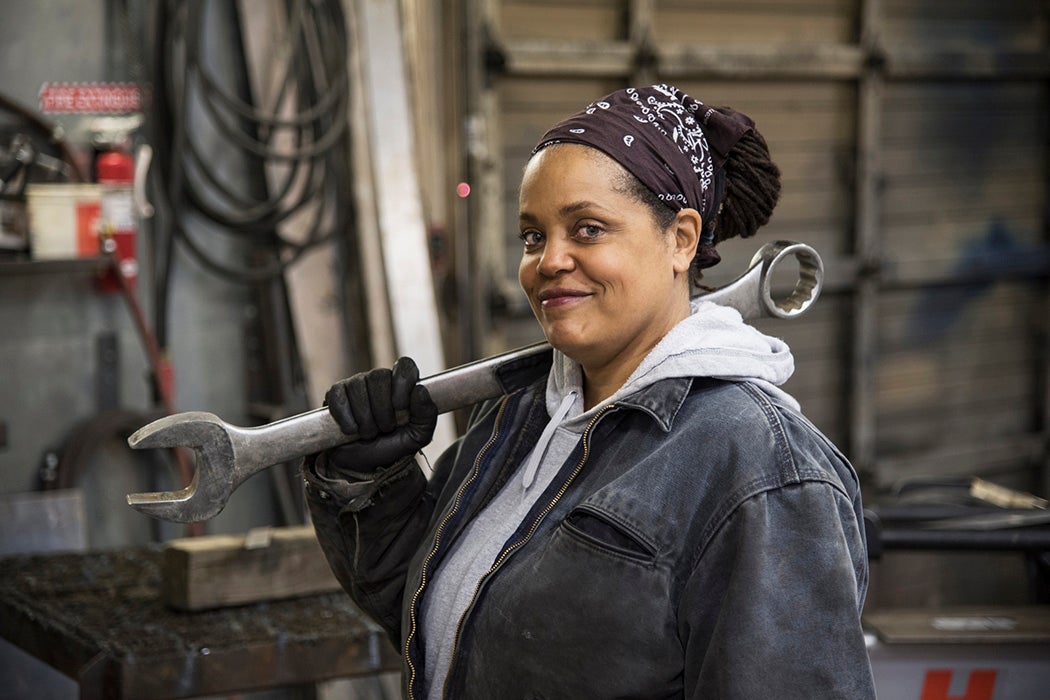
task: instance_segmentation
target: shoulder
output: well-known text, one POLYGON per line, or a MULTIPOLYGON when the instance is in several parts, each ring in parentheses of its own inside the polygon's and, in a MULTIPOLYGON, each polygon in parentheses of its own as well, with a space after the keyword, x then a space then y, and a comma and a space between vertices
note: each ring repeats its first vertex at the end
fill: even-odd
POLYGON ((774 488, 813 480, 828 481, 849 493, 857 489, 856 475, 843 453, 798 410, 752 383, 697 379, 675 418, 674 429, 686 440, 703 437, 701 449, 722 466, 755 489, 774 488))
POLYGON ((860 485, 854 469, 843 453, 799 411, 751 383, 698 381, 677 416, 675 426, 690 443, 699 440, 693 474, 704 484, 703 507, 695 511, 699 531, 697 556, 718 533, 753 532, 757 522, 779 530, 789 516, 826 524, 860 522, 860 485), (744 530, 726 527, 733 521, 744 530))

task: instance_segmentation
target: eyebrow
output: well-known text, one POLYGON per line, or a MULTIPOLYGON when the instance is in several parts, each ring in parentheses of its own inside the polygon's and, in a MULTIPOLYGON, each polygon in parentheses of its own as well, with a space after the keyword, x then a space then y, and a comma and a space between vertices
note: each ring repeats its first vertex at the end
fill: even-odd
MULTIPOLYGON (((590 208, 596 208, 605 211, 605 208, 593 202, 584 200, 584 201, 575 202, 565 205, 558 210, 559 216, 564 216, 575 213, 582 210, 590 208)), ((527 212, 519 212, 519 220, 524 221, 533 222, 537 221, 537 217, 527 212)))

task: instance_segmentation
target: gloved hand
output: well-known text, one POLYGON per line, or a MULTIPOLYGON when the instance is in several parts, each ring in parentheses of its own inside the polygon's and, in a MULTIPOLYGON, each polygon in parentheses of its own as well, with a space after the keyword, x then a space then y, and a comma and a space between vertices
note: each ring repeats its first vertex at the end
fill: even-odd
POLYGON ((436 426, 438 410, 425 387, 419 384, 419 370, 412 358, 402 357, 395 362, 392 370, 376 369, 356 374, 333 385, 326 394, 326 405, 344 433, 359 435, 357 441, 331 449, 325 453, 326 470, 352 479, 366 477, 378 468, 392 465, 419 450, 431 441, 436 426), (407 414, 408 422, 398 426, 397 413, 407 414))

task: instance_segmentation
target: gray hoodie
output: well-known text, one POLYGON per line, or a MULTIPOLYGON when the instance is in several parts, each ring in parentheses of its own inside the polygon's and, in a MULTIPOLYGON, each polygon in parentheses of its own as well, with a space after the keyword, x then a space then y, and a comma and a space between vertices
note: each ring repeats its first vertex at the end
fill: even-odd
POLYGON ((603 407, 663 379, 675 377, 703 377, 737 381, 747 381, 797 408, 797 402, 779 388, 794 372, 794 359, 786 344, 745 324, 738 311, 696 298, 691 302, 691 315, 675 326, 653 349, 617 392, 599 405, 583 412, 582 370, 578 364, 556 350, 546 390, 546 403, 551 419, 531 453, 517 473, 470 524, 436 573, 424 600, 422 629, 426 652, 425 666, 429 698, 439 698, 451 657, 457 625, 473 599, 477 586, 506 542, 568 458, 593 415, 603 407))

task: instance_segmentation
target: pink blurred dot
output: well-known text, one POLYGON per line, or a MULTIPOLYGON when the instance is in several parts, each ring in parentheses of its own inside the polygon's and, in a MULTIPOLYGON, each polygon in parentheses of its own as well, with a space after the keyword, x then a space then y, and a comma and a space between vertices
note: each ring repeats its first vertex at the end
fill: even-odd
POLYGON ((466 198, 470 194, 471 188, 469 184, 465 182, 460 182, 456 187, 456 191, 457 195, 461 198, 466 198))

